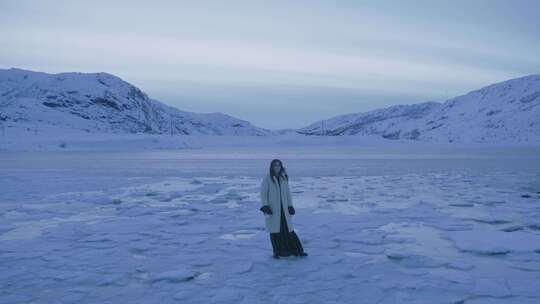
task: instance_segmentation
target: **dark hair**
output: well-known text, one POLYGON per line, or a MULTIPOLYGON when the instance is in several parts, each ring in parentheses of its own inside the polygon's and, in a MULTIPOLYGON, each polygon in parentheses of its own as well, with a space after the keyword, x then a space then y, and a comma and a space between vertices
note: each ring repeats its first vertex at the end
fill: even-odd
POLYGON ((269 171, 272 182, 274 182, 273 176, 276 176, 278 179, 280 175, 282 175, 284 176, 286 180, 288 180, 288 176, 286 172, 286 170, 281 161, 282 160, 277 159, 273 159, 270 163, 270 166, 269 171), (274 163, 275 163, 278 162, 281 164, 281 168, 280 171, 277 176, 275 175, 272 167, 274 163))

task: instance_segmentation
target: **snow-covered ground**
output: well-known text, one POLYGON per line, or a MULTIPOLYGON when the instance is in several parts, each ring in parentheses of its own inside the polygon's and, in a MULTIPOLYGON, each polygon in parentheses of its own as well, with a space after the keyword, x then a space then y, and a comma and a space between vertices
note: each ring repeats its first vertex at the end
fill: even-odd
POLYGON ((178 150, 140 149, 131 151, 129 144, 107 151, 92 151, 92 145, 72 142, 60 149, 49 141, 42 152, 34 146, 12 146, 0 153, 0 303, 468 303, 540 303, 540 149, 531 147, 490 147, 426 146, 406 144, 346 144, 345 139, 325 138, 312 145, 286 146, 288 138, 283 137, 266 146, 253 139, 238 138, 229 145, 213 146, 193 139, 178 150), (269 235, 264 229, 264 217, 259 210, 259 184, 272 158, 281 158, 291 177, 291 188, 297 213, 294 217, 295 228, 309 257, 273 259, 269 235))
MULTIPOLYGON (((540 74, 530 75, 493 84, 441 102, 432 101, 407 105, 396 105, 364 112, 346 114, 315 122, 304 128, 272 130, 255 126, 249 122, 220 112, 204 113, 187 112, 150 98, 140 89, 116 76, 106 73, 81 73, 77 72, 53 74, 12 68, 7 70, 0 68, 0 149, 19 147, 26 142, 37 143, 37 148, 51 148, 47 144, 51 138, 59 139, 56 145, 64 148, 68 144, 63 141, 81 138, 117 138, 122 136, 139 139, 151 134, 198 137, 211 135, 229 137, 259 137, 294 134, 367 137, 376 140, 411 140, 424 142, 472 144, 483 143, 539 146, 540 142, 540 74)), ((165 147, 182 148, 185 147, 166 139, 165 147)), ((162 146, 151 142, 150 146, 162 146)), ((142 142, 147 148, 150 143, 142 142)))

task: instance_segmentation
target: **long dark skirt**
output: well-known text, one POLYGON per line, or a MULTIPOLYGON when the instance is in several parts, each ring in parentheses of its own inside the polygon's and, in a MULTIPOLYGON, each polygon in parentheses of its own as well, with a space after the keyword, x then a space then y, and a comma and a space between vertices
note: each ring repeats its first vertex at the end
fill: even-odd
POLYGON ((294 230, 289 233, 288 227, 284 213, 283 208, 279 208, 281 209, 281 216, 280 233, 270 233, 270 237, 273 249, 273 253, 282 256, 288 256, 293 255, 298 256, 299 254, 304 252, 302 245, 297 235, 294 230))

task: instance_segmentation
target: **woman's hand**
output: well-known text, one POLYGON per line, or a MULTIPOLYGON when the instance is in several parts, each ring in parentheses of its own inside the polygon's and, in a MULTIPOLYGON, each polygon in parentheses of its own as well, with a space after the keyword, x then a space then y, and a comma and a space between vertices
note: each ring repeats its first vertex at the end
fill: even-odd
POLYGON ((289 213, 289 214, 294 215, 295 214, 295 210, 294 207, 290 206, 288 207, 289 213))
POLYGON ((265 205, 260 208, 260 210, 264 213, 272 215, 270 214, 272 214, 272 210, 271 209, 268 205, 265 205))

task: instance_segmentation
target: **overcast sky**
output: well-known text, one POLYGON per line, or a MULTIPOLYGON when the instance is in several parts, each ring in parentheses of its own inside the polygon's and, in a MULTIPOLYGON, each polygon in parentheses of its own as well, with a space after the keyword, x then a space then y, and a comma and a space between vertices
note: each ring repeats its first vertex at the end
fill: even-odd
POLYGON ((154 98, 187 111, 204 112, 221 112, 249 121, 258 126, 275 129, 303 127, 317 120, 352 112, 361 112, 395 104, 407 104, 426 101, 442 101, 492 83, 540 72, 540 1, 533 0, 393 1, 255 1, 46 1, 0 0, 0 68, 16 67, 52 73, 76 71, 112 73, 137 86, 154 98))

